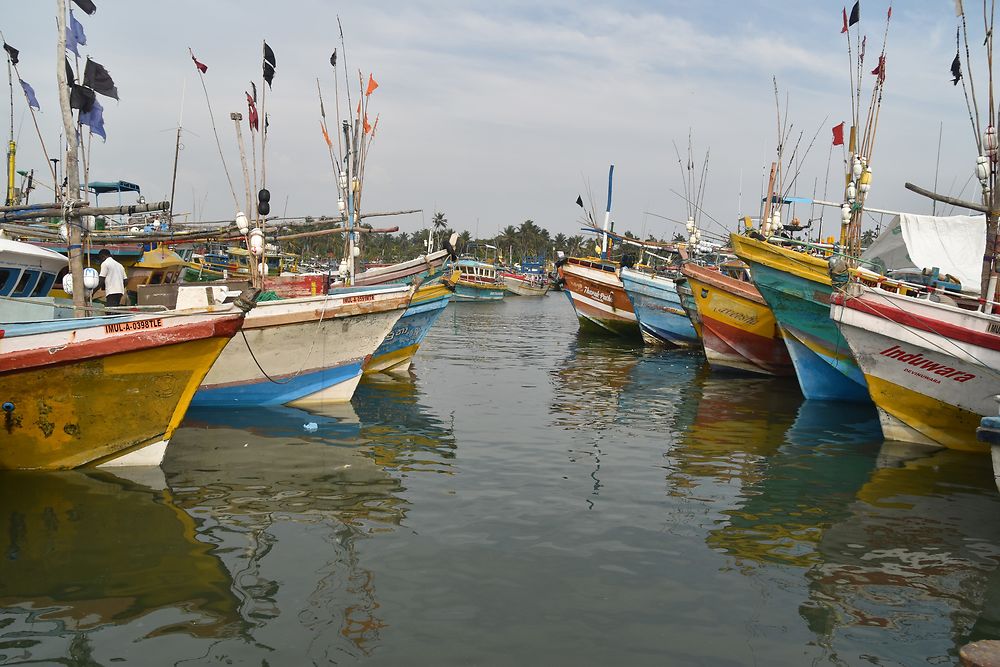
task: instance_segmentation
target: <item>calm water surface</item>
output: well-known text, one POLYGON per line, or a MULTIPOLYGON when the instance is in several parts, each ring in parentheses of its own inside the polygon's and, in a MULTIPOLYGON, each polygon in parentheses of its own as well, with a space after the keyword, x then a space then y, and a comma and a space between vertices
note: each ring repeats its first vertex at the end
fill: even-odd
POLYGON ((971 639, 1000 637, 1000 504, 987 457, 944 452, 927 456, 882 444, 873 411, 852 406, 803 402, 793 383, 710 375, 697 353, 652 351, 628 344, 580 336, 567 300, 557 293, 540 301, 512 298, 500 304, 450 305, 419 354, 412 378, 363 383, 352 405, 303 410, 193 411, 169 448, 161 471, 124 478, 103 472, 0 475, 0 664, 287 665, 327 664, 546 665, 954 665, 958 647, 971 639))

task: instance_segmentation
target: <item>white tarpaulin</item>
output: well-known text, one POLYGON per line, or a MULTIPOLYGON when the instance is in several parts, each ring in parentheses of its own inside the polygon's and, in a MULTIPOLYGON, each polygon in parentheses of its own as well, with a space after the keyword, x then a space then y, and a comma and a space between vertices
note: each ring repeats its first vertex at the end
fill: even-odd
POLYGON ((896 216, 867 250, 862 255, 862 259, 874 263, 880 272, 909 268, 926 269, 937 267, 942 275, 950 274, 960 280, 963 291, 978 293, 980 289, 980 279, 985 248, 985 216, 950 216, 946 217, 903 213, 896 216))

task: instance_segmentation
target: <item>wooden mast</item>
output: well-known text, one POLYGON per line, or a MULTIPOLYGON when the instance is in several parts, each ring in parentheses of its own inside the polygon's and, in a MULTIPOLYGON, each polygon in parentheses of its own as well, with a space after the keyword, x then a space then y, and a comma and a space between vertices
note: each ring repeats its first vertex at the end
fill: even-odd
POLYGON ((80 193, 77 130, 70 105, 70 92, 65 63, 66 4, 64 0, 57 0, 57 77, 60 105, 66 142, 65 169, 66 180, 65 199, 62 203, 67 213, 66 220, 68 235, 68 255, 70 271, 73 282, 73 300, 77 315, 82 315, 86 306, 86 294, 83 277, 82 232, 79 215, 71 213, 71 206, 79 203, 80 193))

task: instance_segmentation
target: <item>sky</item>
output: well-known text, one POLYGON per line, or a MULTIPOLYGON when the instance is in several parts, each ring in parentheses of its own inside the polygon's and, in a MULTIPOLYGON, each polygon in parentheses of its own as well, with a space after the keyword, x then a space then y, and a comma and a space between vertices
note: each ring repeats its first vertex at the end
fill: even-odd
MULTIPOLYGON (((364 175, 366 211, 421 209, 422 213, 377 220, 410 232, 427 227, 435 211, 444 212, 450 226, 483 238, 530 218, 553 233, 576 234, 580 231, 578 194, 603 215, 609 164, 616 165, 612 217, 618 230, 669 238, 682 227, 650 214, 685 219, 682 176, 673 144, 686 153, 690 133, 698 164, 710 152, 702 223, 708 233, 734 227, 739 216, 756 214, 764 179, 775 154, 778 138, 773 77, 802 153, 818 131, 815 144, 801 162, 795 195, 840 200, 843 164, 839 148, 831 154, 831 127, 850 117, 850 63, 841 29, 843 3, 765 0, 677 1, 516 0, 509 2, 419 0, 370 2, 221 0, 94 0, 99 10, 91 17, 76 9, 89 43, 80 52, 107 67, 118 87, 121 102, 103 99, 108 141, 93 140, 91 180, 127 180, 140 184, 147 201, 169 199, 177 120, 183 125, 175 210, 203 220, 231 219, 235 208, 214 140, 206 99, 187 48, 209 67, 205 80, 229 169, 239 188, 242 181, 231 111, 247 112, 244 91, 261 78, 261 41, 266 40, 276 54, 277 68, 266 109, 270 116, 267 165, 272 214, 296 216, 336 214, 332 169, 320 130, 316 78, 320 79, 328 112, 332 115, 335 72, 328 60, 337 47, 340 96, 344 96, 345 67, 353 83, 352 100, 358 101, 358 71, 380 83, 369 102, 369 117, 381 116, 364 175), (336 26, 343 23, 346 55, 336 26)), ((976 151, 961 86, 952 86, 949 67, 955 53, 954 0, 896 0, 888 33, 886 86, 873 156, 869 207, 929 213, 932 204, 902 187, 907 180, 931 188, 937 166, 939 191, 972 198, 976 151)), ((55 0, 4 0, 0 27, 7 42, 20 50, 20 75, 34 87, 42 108, 37 120, 50 153, 55 153, 61 126, 57 103, 55 0)), ((868 37, 864 90, 870 91, 889 2, 861 0, 861 29, 868 37)), ((18 168, 47 169, 22 95, 15 89, 14 126, 18 143, 18 168)), ((974 78, 983 100, 982 18, 968 3, 974 78)), ((840 211, 828 210, 824 222, 833 233, 840 211)), ((8 127, 10 113, 0 107, 0 127, 8 127)), ((801 206, 795 213, 805 220, 811 211, 801 206)))

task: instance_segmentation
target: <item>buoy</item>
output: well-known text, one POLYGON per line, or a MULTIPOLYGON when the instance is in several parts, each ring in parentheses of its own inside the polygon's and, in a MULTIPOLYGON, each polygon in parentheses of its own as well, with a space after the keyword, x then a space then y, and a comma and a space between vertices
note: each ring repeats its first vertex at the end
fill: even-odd
POLYGON ((95 290, 99 284, 100 277, 98 271, 91 267, 86 267, 83 272, 84 287, 88 290, 95 290))
POLYGON ((237 226, 241 234, 246 235, 249 229, 249 223, 247 217, 244 212, 241 211, 237 213, 235 220, 237 226))

